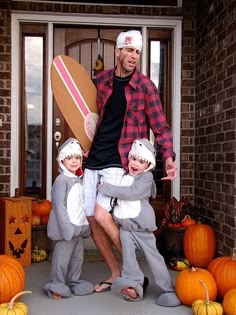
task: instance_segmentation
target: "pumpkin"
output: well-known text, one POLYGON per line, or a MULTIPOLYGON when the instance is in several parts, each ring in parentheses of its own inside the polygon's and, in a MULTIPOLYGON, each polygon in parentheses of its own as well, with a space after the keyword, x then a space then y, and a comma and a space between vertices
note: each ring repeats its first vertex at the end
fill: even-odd
POLYGON ((226 315, 236 315, 236 288, 228 290, 224 296, 223 302, 223 306, 224 312, 226 315))
POLYGON ((22 265, 21 264, 17 259, 11 256, 4 255, 0 255, 0 303, 4 303, 7 302, 13 298, 13 296, 19 292, 23 291, 25 284, 25 272, 22 265))
POLYGON ((236 247, 235 249, 234 247, 232 256, 224 256, 213 259, 208 266, 207 269, 213 276, 215 279, 218 291, 218 297, 221 301, 227 291, 233 288, 236 288, 236 247))
POLYGON ((193 314, 196 315, 221 315, 223 314, 223 310, 222 305, 216 302, 213 302, 209 300, 209 293, 206 284, 203 282, 205 281, 200 280, 200 281, 204 288, 206 296, 206 300, 199 299, 193 302, 192 306, 193 314))
POLYGON ((40 216, 33 213, 32 212, 31 220, 31 224, 34 225, 40 225, 41 224, 41 220, 40 216))
POLYGON ((32 250, 31 259, 32 257, 32 262, 35 263, 41 262, 46 260, 47 259, 47 255, 46 251, 42 249, 38 249, 37 245, 35 250, 32 250))
POLYGON ((195 224, 186 228, 183 239, 183 244, 184 256, 190 261, 191 265, 197 267, 202 268, 206 268, 215 255, 216 249, 216 242, 215 233, 213 229, 209 225, 205 224, 195 224))
POLYGON ((190 215, 186 215, 182 221, 181 222, 181 226, 186 228, 191 225, 193 225, 197 223, 195 219, 191 218, 190 215))
POLYGON ((20 302, 15 302, 15 300, 24 294, 33 293, 30 291, 23 291, 18 293, 9 301, 11 302, 7 303, 0 304, 0 315, 27 315, 28 313, 28 309, 26 305, 24 303, 20 302))
POLYGON ((200 280, 203 280, 207 287, 209 293, 209 297, 211 301, 215 301, 217 294, 217 289, 215 281, 212 275, 205 269, 192 267, 184 270, 180 271, 176 278, 175 285, 176 293, 181 302, 186 305, 191 306, 194 301, 198 299, 205 299, 205 291, 203 287, 200 282, 200 280))
POLYGON ((40 200, 38 200, 34 201, 32 207, 33 213, 38 215, 41 216, 45 216, 49 215, 50 212, 52 208, 52 204, 51 201, 44 199, 40 200))

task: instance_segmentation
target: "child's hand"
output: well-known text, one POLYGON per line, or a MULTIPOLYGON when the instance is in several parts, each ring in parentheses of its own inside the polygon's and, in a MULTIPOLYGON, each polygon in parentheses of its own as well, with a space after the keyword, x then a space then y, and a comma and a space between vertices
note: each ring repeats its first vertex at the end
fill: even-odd
POLYGON ((105 183, 105 181, 102 183, 98 184, 97 189, 98 192, 105 183))

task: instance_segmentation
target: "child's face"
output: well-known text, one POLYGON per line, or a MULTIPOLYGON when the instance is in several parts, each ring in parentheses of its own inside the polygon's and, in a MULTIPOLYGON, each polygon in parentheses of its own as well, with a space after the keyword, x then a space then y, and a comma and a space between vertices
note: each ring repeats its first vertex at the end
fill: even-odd
POLYGON ((82 165, 82 161, 80 156, 76 155, 72 155, 67 157, 62 161, 63 164, 71 173, 76 174, 76 172, 82 165))
POLYGON ((134 176, 142 173, 148 168, 150 163, 142 160, 142 159, 131 156, 129 159, 128 168, 130 175, 134 176))

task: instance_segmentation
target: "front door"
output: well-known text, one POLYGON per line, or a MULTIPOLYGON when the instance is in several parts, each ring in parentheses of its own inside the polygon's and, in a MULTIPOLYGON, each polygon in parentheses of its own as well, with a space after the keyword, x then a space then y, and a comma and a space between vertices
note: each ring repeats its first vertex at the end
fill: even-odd
MULTIPOLYGON (((81 63, 87 71, 92 79, 94 78, 96 71, 95 69, 96 61, 99 55, 103 58, 104 69, 108 69, 114 67, 115 63, 115 58, 114 51, 117 35, 125 29, 117 28, 111 28, 77 27, 56 26, 54 32, 54 57, 60 54, 68 55, 81 63)), ((170 97, 169 97, 171 88, 170 83, 170 42, 171 32, 150 29, 148 33, 147 48, 148 46, 147 73, 158 86, 160 93, 163 105, 167 118, 170 123, 171 110, 170 97), (159 55, 159 61, 157 57, 159 55)), ((54 100, 53 113, 53 181, 58 173, 58 166, 56 161, 58 145, 64 142, 68 137, 73 136, 73 134, 63 117, 54 100)), ((166 200, 170 198, 170 182, 163 183, 159 180, 163 175, 162 157, 158 153, 157 162, 158 169, 153 173, 158 190, 158 200, 166 200)))

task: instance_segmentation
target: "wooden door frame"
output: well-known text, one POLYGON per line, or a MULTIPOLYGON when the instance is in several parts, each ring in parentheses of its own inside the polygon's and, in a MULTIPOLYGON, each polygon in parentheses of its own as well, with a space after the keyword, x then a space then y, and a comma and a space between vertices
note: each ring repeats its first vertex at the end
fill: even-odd
MULTIPOLYGON (((146 43, 147 33, 147 27, 159 27, 165 29, 173 29, 173 49, 172 58, 173 62, 172 75, 172 93, 171 97, 173 110, 172 115, 172 126, 174 137, 174 149, 177 155, 175 163, 179 171, 180 169, 180 124, 181 102, 181 54, 182 48, 181 44, 182 36, 182 23, 181 18, 175 17, 167 17, 161 18, 157 16, 149 18, 137 16, 120 18, 115 15, 91 15, 91 16, 63 14, 63 23, 66 25, 109 25, 119 27, 124 27, 125 25, 142 28, 143 40, 146 43)), ((37 21, 37 23, 43 23, 48 25, 48 59, 47 64, 49 69, 53 59, 53 27, 55 24, 62 23, 62 17, 54 14, 44 15, 31 12, 25 13, 12 13, 11 18, 11 42, 12 50, 11 54, 12 64, 12 73, 15 73, 12 77, 11 100, 11 152, 12 156, 11 161, 10 188, 11 195, 14 195, 15 190, 18 186, 19 180, 19 160, 15 158, 19 155, 19 126, 18 122, 19 112, 19 92, 20 88, 19 75, 19 33, 20 23, 37 21)), ((46 196, 50 199, 52 178, 51 173, 52 161, 52 157, 49 153, 52 149, 52 141, 48 138, 47 148, 48 154, 46 163, 47 173, 47 191, 46 196)), ((48 84, 48 92, 47 99, 48 107, 47 130, 48 135, 52 133, 52 95, 49 79, 48 84)), ((180 179, 178 175, 176 180, 171 183, 172 189, 172 195, 179 199, 180 193, 180 179)), ((145 62, 147 57, 147 51, 144 49, 142 53, 142 73, 147 74, 145 62)), ((47 75, 50 79, 50 74, 47 75)))

